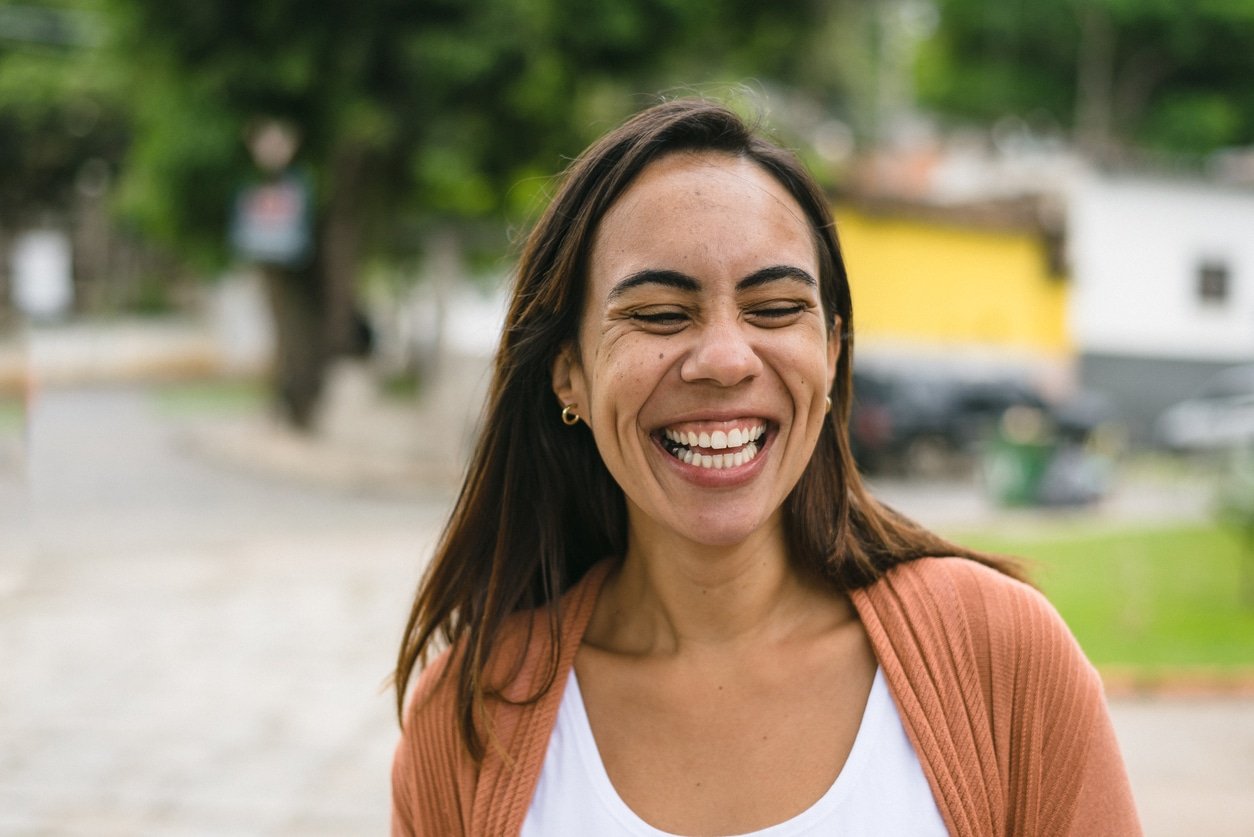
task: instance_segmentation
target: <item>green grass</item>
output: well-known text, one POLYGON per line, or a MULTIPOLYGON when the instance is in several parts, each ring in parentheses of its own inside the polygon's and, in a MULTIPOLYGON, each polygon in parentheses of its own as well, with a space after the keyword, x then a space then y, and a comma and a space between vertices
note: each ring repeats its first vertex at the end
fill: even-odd
MULTIPOLYGON (((1020 538, 990 533, 961 535, 957 541, 980 549, 1021 556, 1029 561, 1033 578, 1063 616, 1091 660, 1100 667, 1149 674, 1193 670, 1254 674, 1254 599, 1242 600, 1243 573, 1254 574, 1254 556, 1246 556, 1236 531, 1213 523, 1171 527, 1096 531, 1047 530, 1020 538)), ((1245 575, 1246 591, 1254 587, 1245 575)))

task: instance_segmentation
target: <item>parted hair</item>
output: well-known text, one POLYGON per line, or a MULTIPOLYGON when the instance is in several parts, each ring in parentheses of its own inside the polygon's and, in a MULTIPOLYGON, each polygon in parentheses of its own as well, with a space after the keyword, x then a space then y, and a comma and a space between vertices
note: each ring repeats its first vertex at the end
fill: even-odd
MULTIPOLYGON (((593 144, 566 169, 555 195, 523 244, 496 357, 480 434, 451 515, 415 597, 403 637, 394 678, 398 712, 403 713, 409 680, 432 652, 446 644, 459 650, 442 676, 455 677, 462 738, 476 759, 483 756, 485 704, 501 697, 499 683, 488 683, 485 672, 505 620, 513 613, 555 602, 599 560, 626 553, 628 530, 624 495, 603 463, 587 426, 564 426, 551 385, 551 369, 560 350, 575 343, 586 290, 588 264, 595 232, 606 212, 651 162, 677 152, 719 153, 750 160, 776 179, 800 205, 811 227, 818 256, 820 296, 828 328, 842 328, 842 347, 830 397, 834 403, 807 467, 784 503, 790 557, 799 571, 823 578, 839 591, 871 584, 892 566, 927 555, 961 555, 1019 576, 1015 562, 967 550, 943 539, 873 499, 862 484, 851 454, 847 431, 852 397, 853 315, 849 283, 827 196, 797 158, 724 105, 702 99, 680 99, 659 104, 640 112, 593 144)), ((557 649, 557 608, 550 608, 548 628, 557 649)), ((553 684, 558 664, 554 649, 550 672, 538 697, 553 684)))

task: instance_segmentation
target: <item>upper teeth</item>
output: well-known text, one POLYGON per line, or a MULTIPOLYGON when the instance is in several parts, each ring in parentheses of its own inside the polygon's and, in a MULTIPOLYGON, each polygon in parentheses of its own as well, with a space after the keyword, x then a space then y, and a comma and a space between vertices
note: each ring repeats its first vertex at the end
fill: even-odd
POLYGON ((665 437, 672 442, 694 448, 698 447, 717 450, 741 447, 759 439, 765 431, 765 424, 733 429, 726 432, 720 430, 699 433, 690 431, 686 432, 667 429, 664 432, 665 437))

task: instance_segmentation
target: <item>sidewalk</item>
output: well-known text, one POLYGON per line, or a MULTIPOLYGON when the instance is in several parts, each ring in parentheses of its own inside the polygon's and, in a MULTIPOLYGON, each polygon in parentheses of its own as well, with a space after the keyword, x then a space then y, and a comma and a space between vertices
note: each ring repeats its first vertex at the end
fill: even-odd
POLYGON ((448 496, 456 490, 472 445, 488 373, 486 362, 476 358, 454 358, 434 389, 413 400, 390 398, 380 393, 370 368, 361 362, 342 361, 331 369, 314 433, 303 433, 290 428, 274 415, 258 414, 223 420, 213 418, 191 424, 185 431, 186 443, 200 454, 225 466, 264 476, 271 476, 342 490, 401 496, 448 496))

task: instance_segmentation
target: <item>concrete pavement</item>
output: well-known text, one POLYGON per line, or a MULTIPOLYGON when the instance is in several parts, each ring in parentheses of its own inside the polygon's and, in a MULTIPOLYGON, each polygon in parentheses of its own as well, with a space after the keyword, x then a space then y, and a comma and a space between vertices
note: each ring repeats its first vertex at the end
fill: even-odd
POLYGON ((397 731, 384 681, 393 661, 408 597, 444 514, 444 501, 330 490, 226 469, 187 448, 187 424, 163 412, 147 392, 129 389, 42 391, 33 410, 26 473, 4 475, 4 498, 25 494, 31 500, 24 510, 5 504, 0 526, 23 536, 4 540, 0 633, 3 686, 0 697, 0 833, 7 835, 361 835, 386 833, 390 752, 397 731))

